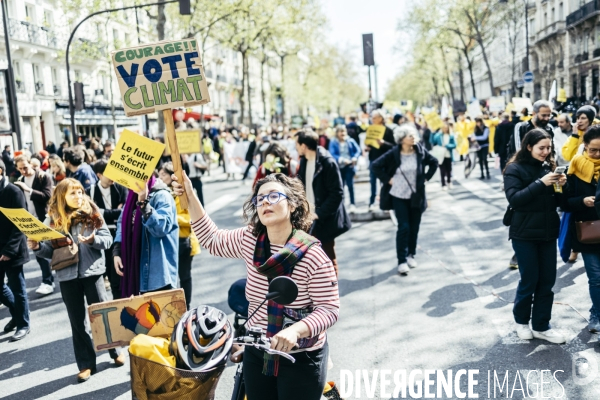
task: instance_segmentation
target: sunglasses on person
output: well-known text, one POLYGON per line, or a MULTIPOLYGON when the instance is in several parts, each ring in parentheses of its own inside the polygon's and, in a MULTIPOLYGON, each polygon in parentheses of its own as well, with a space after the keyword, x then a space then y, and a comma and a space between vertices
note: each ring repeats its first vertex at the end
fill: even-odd
POLYGON ((265 198, 267 201, 270 205, 274 205, 278 203, 283 199, 287 199, 288 198, 285 194, 278 192, 272 192, 265 195, 258 195, 252 198, 252 204, 256 207, 260 207, 263 205, 265 198))

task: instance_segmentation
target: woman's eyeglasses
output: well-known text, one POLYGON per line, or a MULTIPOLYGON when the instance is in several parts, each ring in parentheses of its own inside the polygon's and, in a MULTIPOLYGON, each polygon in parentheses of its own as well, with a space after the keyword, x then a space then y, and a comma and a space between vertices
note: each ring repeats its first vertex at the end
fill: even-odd
POLYGON ((271 193, 264 195, 259 195, 252 198, 252 204, 256 207, 260 207, 263 205, 265 198, 267 201, 270 205, 274 205, 278 203, 283 199, 287 199, 287 196, 285 194, 278 192, 271 192, 271 193))
POLYGON ((590 154, 596 154, 600 153, 600 149, 588 148, 587 151, 590 154))

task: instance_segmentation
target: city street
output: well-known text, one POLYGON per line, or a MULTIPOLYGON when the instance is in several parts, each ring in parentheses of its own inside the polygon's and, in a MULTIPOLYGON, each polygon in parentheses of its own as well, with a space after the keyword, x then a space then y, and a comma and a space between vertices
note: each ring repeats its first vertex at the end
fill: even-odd
MULTIPOLYGON (((429 209, 423 216, 417 259, 419 266, 406 276, 398 276, 395 253, 395 228, 390 220, 358 223, 336 243, 340 273, 341 311, 339 321, 329 332, 330 354, 334 365, 327 378, 340 383, 340 370, 369 370, 406 370, 408 375, 411 370, 479 370, 474 391, 481 398, 494 398, 494 371, 498 382, 495 396, 506 398, 507 385, 499 392, 506 375, 511 391, 518 372, 529 397, 542 398, 539 380, 544 379, 543 397, 570 399, 597 399, 600 394, 600 378, 579 386, 573 378, 573 364, 581 376, 598 371, 597 336, 585 330, 590 303, 585 272, 581 258, 574 264, 559 263, 554 305, 552 326, 569 337, 566 345, 554 345, 541 340, 522 341, 516 337, 511 309, 519 274, 507 268, 512 251, 507 232, 501 221, 506 205, 499 174, 495 169, 491 180, 479 181, 477 169, 469 179, 464 179, 460 162, 455 164, 455 186, 448 192, 441 190, 438 174, 427 186, 429 209), (581 355, 585 355, 592 361, 587 364, 581 355), (551 370, 542 377, 541 370, 551 370)), ((115 369, 106 351, 98 356, 98 373, 85 383, 78 384, 67 315, 58 287, 54 294, 40 298, 35 293, 42 274, 34 261, 25 267, 31 310, 32 333, 20 342, 8 343, 8 335, 0 336, 0 399, 130 399, 129 366, 115 369)), ((208 304, 222 309, 233 315, 227 305, 227 291, 232 282, 246 275, 241 261, 214 258, 204 251, 195 258, 193 267, 194 293, 192 305, 208 304)), ((205 184, 204 191, 208 212, 220 228, 240 227, 241 205, 251 188, 236 181, 219 181, 205 184)), ((231 396, 235 366, 229 365, 218 386, 216 400, 228 400, 231 396)), ((358 183, 356 187, 360 208, 366 209, 369 183, 358 183)), ((383 398, 377 386, 374 397, 367 397, 363 380, 361 394, 351 398, 383 398)), ((3 306, 0 310, 0 327, 9 321, 9 313, 3 306)), ((511 398, 525 398, 518 382, 511 398)), ((460 387, 466 392, 466 380, 463 376, 460 387)), ((421 373, 415 380, 424 380, 421 373)))

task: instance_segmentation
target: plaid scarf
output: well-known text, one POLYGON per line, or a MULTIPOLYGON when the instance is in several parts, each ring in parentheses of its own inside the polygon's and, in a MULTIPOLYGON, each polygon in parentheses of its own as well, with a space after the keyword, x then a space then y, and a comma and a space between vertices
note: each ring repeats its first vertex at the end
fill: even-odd
MULTIPOLYGON (((284 247, 277 253, 271 255, 270 244, 267 234, 263 233, 258 237, 254 253, 253 262, 257 272, 267 277, 269 281, 279 276, 291 276, 295 266, 303 257, 312 245, 319 243, 319 241, 303 231, 294 229, 290 237, 284 247)), ((284 306, 277 304, 274 300, 269 300, 267 304, 268 319, 267 332, 266 336, 269 338, 274 336, 282 329, 284 316, 284 306)), ((265 353, 264 358, 263 374, 269 376, 278 376, 279 356, 265 353)))

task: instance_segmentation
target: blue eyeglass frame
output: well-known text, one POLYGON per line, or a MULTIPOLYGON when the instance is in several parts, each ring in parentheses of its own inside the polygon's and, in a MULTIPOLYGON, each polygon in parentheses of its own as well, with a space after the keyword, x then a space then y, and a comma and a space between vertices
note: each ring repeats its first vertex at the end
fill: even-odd
POLYGON ((283 198, 288 199, 288 196, 283 193, 279 192, 270 192, 270 193, 263 195, 258 196, 254 196, 252 199, 252 203, 256 208, 261 207, 264 203, 264 199, 266 198, 268 203, 271 205, 278 204, 282 199, 283 198), (277 194, 278 198, 275 202, 271 202, 268 197, 273 194, 277 194))

